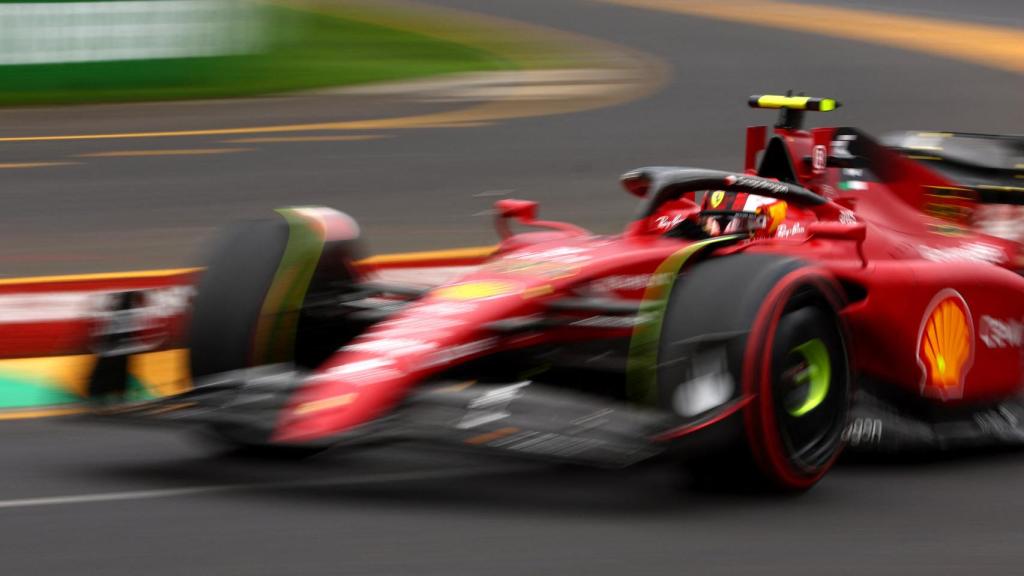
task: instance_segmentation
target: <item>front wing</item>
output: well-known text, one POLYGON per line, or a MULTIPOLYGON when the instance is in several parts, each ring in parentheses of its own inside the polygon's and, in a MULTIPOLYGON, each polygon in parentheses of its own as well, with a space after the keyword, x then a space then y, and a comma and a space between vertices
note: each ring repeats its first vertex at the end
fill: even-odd
MULTIPOLYGON (((504 383, 478 383, 470 381, 440 381, 421 385, 389 415, 325 441, 325 445, 355 444, 385 440, 420 440, 507 453, 511 455, 611 467, 626 466, 660 453, 664 447, 653 438, 673 425, 673 419, 660 411, 636 407, 622 402, 523 381, 504 383)), ((144 402, 97 404, 91 416, 107 420, 196 425, 236 430, 234 437, 269 438, 292 392, 300 385, 303 374, 283 364, 229 372, 212 378, 179 395, 144 402)))

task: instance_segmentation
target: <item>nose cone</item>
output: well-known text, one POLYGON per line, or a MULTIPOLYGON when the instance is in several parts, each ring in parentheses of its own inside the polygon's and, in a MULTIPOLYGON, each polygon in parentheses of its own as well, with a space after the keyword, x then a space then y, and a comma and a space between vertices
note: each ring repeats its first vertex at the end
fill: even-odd
POLYGON ((390 319, 375 326, 340 350, 304 382, 279 420, 274 437, 278 442, 306 442, 339 436, 385 415, 400 403, 410 388, 453 366, 493 352, 499 348, 501 340, 487 331, 486 326, 491 321, 538 312, 540 298, 554 290, 551 277, 523 275, 519 264, 513 261, 508 270, 484 270, 439 288, 390 319))
POLYGON ((523 305, 521 295, 500 293, 498 284, 479 282, 453 286, 414 305, 393 319, 379 324, 340 350, 320 368, 306 379, 279 420, 274 439, 280 442, 307 442, 340 435, 385 415, 401 402, 410 387, 452 366, 494 351, 500 340, 481 328, 490 320, 507 316, 510 310, 523 305))
POLYGON ((308 377, 283 414, 276 428, 273 441, 291 443, 309 442, 339 435, 378 417, 400 401, 411 375, 387 354, 372 355, 355 352, 342 352, 328 366, 308 377))

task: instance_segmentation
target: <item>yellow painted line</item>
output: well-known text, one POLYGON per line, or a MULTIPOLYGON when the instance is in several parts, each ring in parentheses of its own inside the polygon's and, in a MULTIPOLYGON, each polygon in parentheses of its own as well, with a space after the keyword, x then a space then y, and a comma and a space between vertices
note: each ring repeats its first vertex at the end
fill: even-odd
POLYGON ((66 407, 62 408, 58 408, 31 410, 19 410, 7 412, 0 412, 0 421, 30 419, 63 416, 86 413, 88 409, 83 407, 66 407))
MULTIPOLYGON (((598 107, 573 101, 554 102, 539 109, 526 103, 504 101, 484 103, 459 110, 412 116, 347 121, 226 128, 166 131, 82 134, 42 136, 2 137, 0 142, 29 142, 138 139, 178 137, 233 136, 297 132, 390 130, 407 129, 471 127, 490 121, 580 111, 598 107)), ((603 102, 600 106, 611 105, 617 102, 603 102)), ((619 101, 625 101, 632 98, 626 98, 619 101)))
MULTIPOLYGON (((201 272, 203 268, 178 268, 176 269, 166 269, 69 275, 61 275, 0 279, 0 287, 47 283, 62 283, 168 277, 201 272)), ((484 258, 493 254, 497 248, 497 245, 426 251, 384 254, 373 256, 357 261, 358 265, 371 266, 390 264, 415 263, 432 260, 484 258)))
POLYGON ((374 256, 361 260, 358 264, 369 266, 392 264, 413 263, 432 260, 485 258, 493 254, 498 246, 482 246, 454 249, 406 253, 399 253, 374 256))
POLYGON ((25 169, 50 167, 82 164, 79 162, 26 162, 24 163, 0 163, 0 169, 25 169))
POLYGON ((484 121, 458 121, 450 123, 437 123, 430 126, 432 128, 443 128, 447 129, 458 128, 473 128, 491 126, 495 124, 494 122, 484 121))
POLYGON ((449 127, 459 124, 462 120, 473 121, 493 118, 490 114, 485 113, 480 109, 487 109, 487 104, 459 111, 403 117, 349 121, 229 128, 165 131, 36 136, 0 138, 0 142, 80 141, 84 140, 133 139, 208 136, 225 136, 295 132, 358 130, 374 130, 449 127))
POLYGON ((358 141, 377 140, 391 137, 384 135, 337 135, 335 136, 301 136, 279 137, 261 137, 234 139, 223 141, 226 143, 249 144, 272 143, 313 142, 331 142, 358 141))
POLYGON ((666 12, 671 12, 707 18, 855 40, 916 51, 1017 73, 1024 73, 1024 31, 1014 28, 971 23, 963 23, 933 18, 846 8, 790 3, 772 0, 596 0, 603 2, 666 12))
POLYGON ((46 276, 4 279, 0 279, 0 286, 48 283, 63 283, 110 280, 118 280, 127 278, 140 279, 180 275, 190 273, 199 272, 201 268, 180 268, 178 269, 169 269, 121 272, 46 276))
POLYGON ((78 154, 77 157, 90 158, 144 157, 177 156, 208 155, 214 155, 246 152, 254 150, 253 148, 204 148, 202 149, 181 149, 159 150, 130 150, 78 154))

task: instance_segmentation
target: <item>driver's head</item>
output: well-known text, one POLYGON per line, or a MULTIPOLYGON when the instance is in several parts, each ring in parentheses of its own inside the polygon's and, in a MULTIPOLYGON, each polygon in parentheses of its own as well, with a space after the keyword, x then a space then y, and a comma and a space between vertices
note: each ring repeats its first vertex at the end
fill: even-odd
POLYGON ((701 227, 710 236, 754 231, 766 227, 772 233, 786 217, 786 203, 772 198, 746 193, 733 193, 720 190, 706 192, 702 202, 701 227))
POLYGON ((713 190, 704 193, 702 201, 702 210, 707 211, 709 210, 714 211, 719 210, 728 211, 742 210, 750 194, 745 193, 727 192, 723 190, 713 190))
POLYGON ((724 213, 741 211, 746 203, 749 194, 745 193, 727 192, 723 190, 710 190, 703 193, 702 204, 702 212, 710 212, 701 216, 701 227, 709 236, 716 236, 734 231, 736 224, 733 217, 724 213), (723 214, 715 214, 715 212, 723 212, 723 214))

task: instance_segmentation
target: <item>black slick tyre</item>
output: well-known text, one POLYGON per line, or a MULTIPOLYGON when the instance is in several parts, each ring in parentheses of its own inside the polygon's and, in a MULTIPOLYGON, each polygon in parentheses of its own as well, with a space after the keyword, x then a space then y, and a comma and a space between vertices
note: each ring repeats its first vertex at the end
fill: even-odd
POLYGON ((851 377, 844 329, 838 314, 844 300, 839 285, 824 271, 797 259, 777 255, 741 254, 700 262, 677 279, 666 309, 658 355, 658 404, 691 421, 715 421, 715 425, 685 441, 688 466, 699 484, 707 486, 804 491, 816 484, 833 465, 842 448, 841 434, 849 412, 851 377), (718 388, 697 389, 713 381, 718 388))

